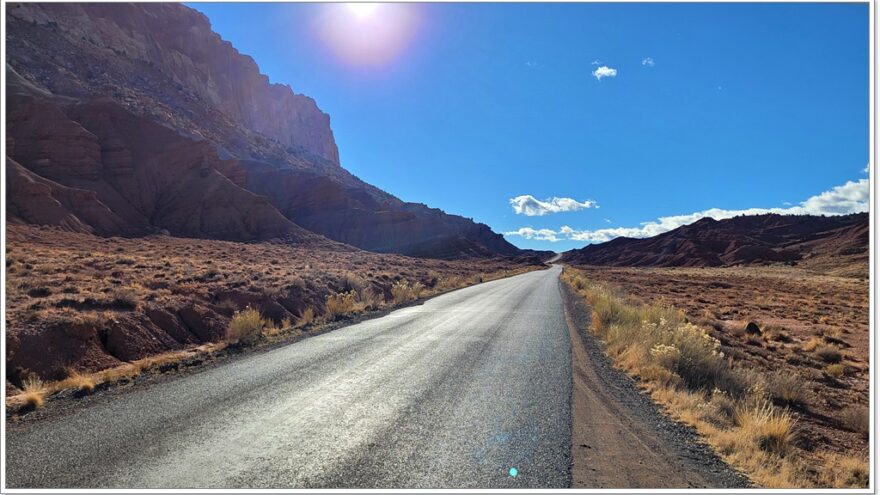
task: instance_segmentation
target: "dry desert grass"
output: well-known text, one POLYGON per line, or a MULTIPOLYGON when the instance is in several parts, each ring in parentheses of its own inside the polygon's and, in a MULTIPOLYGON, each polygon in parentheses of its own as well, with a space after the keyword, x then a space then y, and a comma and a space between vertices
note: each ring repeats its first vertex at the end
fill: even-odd
POLYGON ((392 307, 485 280, 542 268, 538 265, 502 259, 443 261, 372 253, 329 242, 318 247, 277 242, 245 243, 153 236, 142 238, 106 238, 39 227, 9 225, 7 229, 6 271, 7 365, 6 395, 15 404, 25 399, 36 408, 50 395, 66 388, 89 392, 102 383, 129 379, 144 371, 169 368, 181 360, 201 360, 216 353, 321 331, 325 324, 373 310, 392 307))
POLYGON ((724 459, 747 474, 761 487, 866 487, 868 480, 868 378, 867 355, 868 325, 867 284, 862 280, 829 277, 770 269, 678 269, 566 268, 562 279, 589 301, 593 314, 592 330, 605 342, 607 351, 621 368, 639 378, 641 384, 670 415, 695 427, 724 459), (845 310, 834 313, 823 310, 836 302, 845 310))

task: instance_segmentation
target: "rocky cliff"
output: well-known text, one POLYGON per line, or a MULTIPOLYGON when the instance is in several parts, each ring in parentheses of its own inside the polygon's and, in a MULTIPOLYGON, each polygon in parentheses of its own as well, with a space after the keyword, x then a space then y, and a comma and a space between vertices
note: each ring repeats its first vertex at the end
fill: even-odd
MULTIPOLYGON (((9 156, 37 182, 44 179, 53 184, 49 197, 56 197, 65 188, 94 192, 94 199, 119 219, 94 225, 66 208, 88 230, 104 234, 136 234, 164 229, 181 236, 249 240, 279 237, 307 239, 306 230, 365 249, 430 257, 515 256, 522 253, 485 225, 418 204, 407 203, 358 179, 341 167, 328 116, 308 97, 294 93, 290 87, 271 83, 252 60, 215 34, 203 14, 179 4, 9 4, 7 10, 7 91, 11 96, 7 113, 9 156)), ((60 216, 20 215, 15 220, 39 223, 60 216)), ((27 211, 26 197, 16 196, 19 211, 27 211)), ((64 225, 77 225, 68 218, 64 225)))
POLYGON ((112 74, 102 72, 103 67, 84 64, 76 58, 63 59, 68 54, 90 53, 110 64, 124 60, 122 67, 134 66, 129 75, 135 84, 117 90, 143 93, 159 100, 173 95, 163 94, 161 87, 138 87, 136 81, 149 78, 136 68, 139 64, 155 68, 169 77, 172 84, 181 86, 195 97, 200 98, 244 127, 273 139, 283 146, 324 160, 338 167, 339 159, 328 116, 320 110, 311 98, 293 92, 289 86, 270 83, 251 57, 243 55, 213 31, 206 17, 194 10, 170 3, 130 5, 126 6, 103 3, 60 3, 56 4, 12 4, 7 11, 10 18, 53 32, 68 46, 66 50, 43 52, 55 59, 56 77, 43 77, 51 91, 77 96, 94 95, 104 96, 104 85, 114 83, 112 74))

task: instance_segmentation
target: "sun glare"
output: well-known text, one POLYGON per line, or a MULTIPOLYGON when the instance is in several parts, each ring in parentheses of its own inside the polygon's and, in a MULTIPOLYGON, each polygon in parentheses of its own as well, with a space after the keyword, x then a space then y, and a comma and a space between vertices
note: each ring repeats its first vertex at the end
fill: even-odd
POLYGON ((373 15, 379 4, 375 3, 359 2, 357 3, 350 3, 346 4, 351 11, 356 17, 360 19, 364 19, 369 17, 373 15))
POLYGON ((387 64, 399 56, 410 44, 417 30, 419 19, 416 6, 409 4, 355 2, 357 3, 327 4, 319 25, 319 35, 322 41, 333 53, 337 58, 348 65, 357 66, 379 66, 387 64))

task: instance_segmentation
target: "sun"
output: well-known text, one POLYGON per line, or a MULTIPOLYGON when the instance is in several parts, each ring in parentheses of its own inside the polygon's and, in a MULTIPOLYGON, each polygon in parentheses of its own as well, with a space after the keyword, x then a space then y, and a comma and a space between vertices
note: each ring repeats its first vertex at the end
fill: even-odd
POLYGON ((351 2, 347 3, 326 4, 318 25, 318 33, 322 41, 334 54, 338 59, 351 66, 382 66, 397 58, 409 47, 420 23, 419 8, 413 4, 393 3, 351 2))
POLYGON ((358 3, 350 3, 346 4, 355 17, 359 19, 364 19, 368 18, 372 16, 379 5, 378 3, 356 2, 358 3))

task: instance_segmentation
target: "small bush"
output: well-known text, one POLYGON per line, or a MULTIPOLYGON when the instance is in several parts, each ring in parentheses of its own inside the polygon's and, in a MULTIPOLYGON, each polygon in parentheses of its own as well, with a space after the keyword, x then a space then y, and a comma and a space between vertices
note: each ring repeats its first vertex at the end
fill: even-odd
POLYGON ((824 362, 833 364, 840 363, 842 359, 842 354, 838 348, 834 346, 830 345, 823 345, 816 348, 815 352, 816 356, 824 362))
POLYGON ((32 409, 37 409, 43 407, 47 390, 42 380, 35 376, 31 376, 24 380, 23 387, 24 392, 22 396, 25 407, 32 409))
POLYGON ((839 363, 835 364, 830 364, 825 367, 825 372, 830 376, 836 378, 840 378, 844 375, 845 371, 844 365, 839 363))
POLYGON ((221 301, 216 305, 219 310, 227 315, 231 315, 238 311, 239 307, 237 303, 231 299, 227 298, 221 301))
POLYGON ((342 276, 342 283, 345 292, 352 292, 350 291, 358 292, 362 291, 366 287, 367 283, 363 278, 356 274, 349 271, 345 271, 342 276))
POLYGON ((90 376, 84 375, 73 369, 69 369, 68 372, 68 377, 60 383, 58 388, 63 389, 73 389, 83 393, 89 394, 93 392, 96 386, 95 380, 90 376))
POLYGON ((47 297, 51 295, 52 291, 47 287, 36 287, 28 290, 27 295, 31 297, 38 298, 47 297))
POLYGON ((109 305, 116 308, 134 310, 137 306, 138 302, 135 294, 133 290, 128 288, 116 288, 111 291, 109 295, 110 297, 109 305))
POLYGON ((737 410, 735 401, 730 396, 719 389, 714 389, 709 403, 718 414, 727 421, 734 420, 737 410))
POLYGON ((297 326, 302 327, 306 326, 314 322, 315 318, 315 310, 311 307, 309 307, 304 310, 300 316, 297 321, 297 326))
POLYGON ((775 409, 770 403, 766 402, 751 408, 741 408, 736 411, 735 422, 741 427, 743 434, 754 440, 762 450, 784 457, 789 450, 795 438, 794 427, 796 421, 787 409, 780 411, 775 409))
POLYGON ((863 458, 852 456, 845 456, 837 454, 831 454, 825 458, 824 468, 820 480, 821 486, 829 488, 867 488, 869 485, 870 472, 868 460, 863 458))
POLYGON ((362 310, 372 310, 379 309, 384 302, 384 298, 381 293, 378 292, 372 288, 365 288, 358 292, 358 304, 362 310))
POLYGON ((395 303, 402 303, 416 300, 421 297, 425 286, 419 282, 411 284, 404 280, 400 280, 392 285, 391 292, 395 303))
POLYGON ((251 308, 246 308, 233 316, 227 329, 226 341, 235 344, 252 345, 258 342, 262 337, 262 333, 266 323, 261 314, 258 310, 251 308))
POLYGON ((325 311, 327 316, 331 319, 335 319, 341 316, 350 314, 354 312, 356 296, 354 292, 350 291, 326 296, 325 311))
POLYGON ((822 345, 822 340, 816 337, 812 337, 803 343, 801 347, 803 351, 808 352, 813 352, 821 343, 822 345))
POLYGON ((763 332, 763 336, 769 341, 773 341, 787 343, 792 342, 791 336, 786 332, 784 328, 776 325, 769 325, 764 327, 763 332))
POLYGON ((767 382, 768 392, 775 403, 785 406, 801 406, 805 404, 806 396, 806 391, 802 381, 797 374, 779 371, 769 376, 767 382))
POLYGON ((870 427, 870 412, 868 407, 859 405, 848 407, 841 412, 841 421, 848 430, 861 434, 867 439, 869 435, 870 427))

